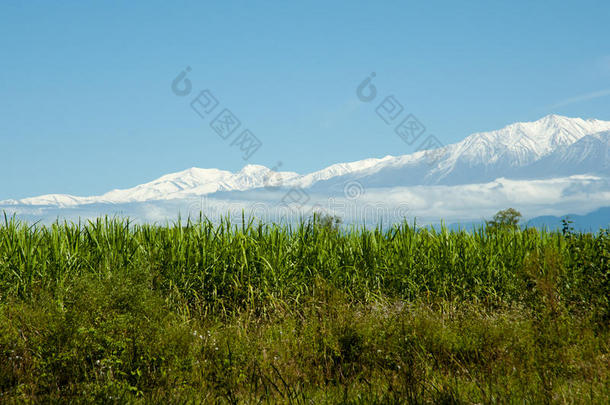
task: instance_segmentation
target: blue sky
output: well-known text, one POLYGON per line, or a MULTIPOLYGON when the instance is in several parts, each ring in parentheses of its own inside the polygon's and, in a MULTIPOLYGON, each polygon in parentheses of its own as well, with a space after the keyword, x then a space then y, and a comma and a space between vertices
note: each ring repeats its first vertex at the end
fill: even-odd
POLYGON ((539 2, 357 2, 180 2, 126 1, 106 2, 25 2, 8 0, 0 4, 0 200, 52 193, 91 195, 139 184, 166 174, 192 167, 215 167, 235 171, 249 163, 273 166, 282 161, 281 169, 307 173, 337 162, 412 153, 417 145, 407 145, 374 113, 377 105, 385 96, 393 95, 443 143, 457 142, 472 132, 496 129, 515 121, 535 120, 550 113, 610 120, 610 6, 609 2, 564 1, 554 4, 539 2), (206 88, 219 100, 218 110, 228 107, 242 123, 233 137, 223 141, 209 125, 213 117, 200 118, 190 107, 190 101, 206 88), (246 162, 231 140, 247 127, 263 144, 246 162), (373 71, 378 95, 372 103, 362 103, 356 96, 356 86, 373 71), (180 98, 172 92, 171 81, 189 65, 192 94, 180 98))

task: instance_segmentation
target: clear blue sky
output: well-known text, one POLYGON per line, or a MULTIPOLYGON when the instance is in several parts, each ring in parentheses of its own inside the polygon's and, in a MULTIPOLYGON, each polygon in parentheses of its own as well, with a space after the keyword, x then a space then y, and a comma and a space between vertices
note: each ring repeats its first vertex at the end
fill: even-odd
POLYGON ((550 113, 610 120, 610 4, 606 1, 518 2, 313 2, 176 2, 130 1, 100 2, 1 1, 0 7, 0 200, 52 193, 94 195, 116 188, 130 187, 169 173, 195 166, 238 170, 248 162, 271 167, 281 160, 283 169, 307 173, 337 162, 411 153, 415 148, 404 143, 375 113, 375 103, 391 93, 445 144, 455 142, 475 131, 496 129, 514 121, 535 120, 550 113), (209 88, 224 107, 229 108, 264 144, 247 162, 235 147, 221 138, 188 106, 192 96, 178 97, 171 92, 171 81, 188 65, 194 93, 209 88), (379 96, 372 104, 361 103, 354 92, 358 84, 373 71, 379 96))

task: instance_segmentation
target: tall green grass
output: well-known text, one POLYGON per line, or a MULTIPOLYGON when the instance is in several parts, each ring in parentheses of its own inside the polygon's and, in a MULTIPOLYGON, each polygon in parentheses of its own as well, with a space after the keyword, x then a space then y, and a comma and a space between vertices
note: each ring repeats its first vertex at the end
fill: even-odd
POLYGON ((49 226, 30 225, 5 217, 0 229, 0 385, 4 397, 16 399, 88 398, 94 400, 200 401, 255 402, 261 399, 288 402, 497 401, 515 389, 514 398, 533 401, 578 401, 585 394, 594 403, 608 393, 608 324, 610 320, 610 236, 607 230, 592 234, 503 229, 453 232, 416 227, 406 222, 385 230, 353 227, 338 230, 310 220, 288 227, 247 221, 215 224, 202 218, 166 226, 138 225, 119 219, 103 218, 78 224, 58 222, 49 226))
POLYGON ((6 219, 0 230, 0 291, 3 296, 29 297, 35 291, 44 289, 59 296, 68 281, 87 274, 102 278, 139 267, 156 275, 154 288, 165 293, 173 293, 211 314, 232 314, 249 309, 264 309, 278 301, 296 304, 309 293, 314 280, 320 278, 347 294, 350 299, 365 302, 381 297, 411 300, 423 297, 509 302, 521 300, 525 288, 531 280, 525 269, 527 264, 535 260, 540 267, 552 266, 560 283, 562 297, 573 303, 587 304, 595 296, 604 296, 607 291, 610 254, 610 238, 607 230, 595 234, 563 234, 533 229, 487 233, 484 229, 455 232, 414 227, 404 223, 387 230, 355 228, 340 230, 315 226, 314 222, 303 222, 293 228, 248 222, 232 226, 227 220, 215 225, 206 220, 170 226, 135 225, 127 221, 105 218, 83 224, 56 223, 48 227, 33 226, 6 219))

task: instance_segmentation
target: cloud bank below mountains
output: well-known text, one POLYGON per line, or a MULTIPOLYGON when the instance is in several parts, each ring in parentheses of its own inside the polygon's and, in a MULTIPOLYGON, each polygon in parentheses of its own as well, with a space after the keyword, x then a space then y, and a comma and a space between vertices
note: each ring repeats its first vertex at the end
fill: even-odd
POLYGON ((114 204, 91 204, 62 208, 51 206, 1 206, 9 215, 14 214, 27 220, 40 220, 48 223, 60 218, 74 221, 95 218, 101 215, 116 215, 129 217, 137 222, 153 222, 162 223, 180 218, 198 218, 200 213, 214 222, 227 215, 239 222, 243 212, 245 217, 268 222, 293 222, 303 217, 310 217, 314 212, 339 216, 347 223, 363 225, 387 224, 405 219, 423 224, 436 224, 442 220, 448 223, 457 222, 474 222, 489 218, 500 209, 510 207, 518 209, 527 218, 545 215, 561 215, 569 212, 584 214, 607 205, 610 200, 610 183, 606 177, 580 175, 544 180, 520 180, 500 179, 486 183, 449 186, 443 185, 362 189, 360 195, 352 197, 339 193, 335 195, 307 194, 307 201, 287 197, 286 191, 280 190, 272 191, 256 190, 245 192, 228 192, 224 194, 180 199, 114 204))

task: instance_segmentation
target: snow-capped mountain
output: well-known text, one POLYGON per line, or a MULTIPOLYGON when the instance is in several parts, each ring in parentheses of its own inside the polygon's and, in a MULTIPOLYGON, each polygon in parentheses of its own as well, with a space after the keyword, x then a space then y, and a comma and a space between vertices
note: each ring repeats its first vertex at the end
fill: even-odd
MULTIPOLYGON (((0 209, 16 212, 40 212, 51 209, 59 216, 62 210, 70 208, 82 211, 92 207, 101 207, 96 213, 104 213, 107 207, 138 206, 140 211, 153 210, 164 201, 166 207, 179 207, 180 202, 203 197, 216 201, 219 209, 234 201, 271 204, 282 198, 289 189, 300 189, 320 198, 343 197, 345 185, 355 183, 368 196, 360 200, 371 204, 380 202, 397 205, 405 201, 423 207, 439 205, 439 199, 460 194, 465 207, 459 209, 459 215, 464 216, 475 202, 483 204, 490 210, 503 207, 494 207, 510 193, 515 193, 540 207, 552 205, 574 211, 569 204, 583 207, 576 192, 596 193, 594 197, 588 197, 592 209, 610 198, 610 122, 591 119, 569 118, 556 115, 549 115, 537 121, 511 124, 499 130, 472 134, 460 142, 431 151, 421 151, 407 155, 367 159, 349 163, 339 163, 309 174, 273 170, 259 165, 248 165, 236 173, 223 170, 194 168, 163 176, 153 181, 128 189, 110 191, 100 196, 80 197, 58 194, 0 202, 0 209), (555 200, 539 200, 538 193, 554 195, 555 200), (496 193, 479 202, 479 193, 496 193)), ((449 218, 452 211, 442 212, 439 207, 439 216, 449 218)), ((555 215, 562 212, 552 210, 537 213, 555 215)))
POLYGON ((606 131, 584 136, 574 143, 567 145, 561 145, 553 151, 532 164, 524 168, 523 173, 521 177, 527 177, 527 168, 531 172, 540 174, 545 173, 557 176, 566 175, 576 173, 594 173, 602 175, 610 175, 610 131, 606 131))
MULTIPOLYGON (((465 176, 467 169, 483 170, 482 175, 488 179, 509 176, 514 170, 526 167, 561 148, 568 146, 588 135, 610 130, 610 122, 591 119, 569 118, 556 115, 550 115, 534 122, 512 124, 497 131, 473 134, 463 141, 448 148, 447 158, 438 165, 429 175, 438 182, 472 182, 471 177, 465 176)), ((531 178, 546 177, 550 173, 539 173, 531 172, 531 178)))
MULTIPOLYGON (((589 174, 581 162, 570 167, 568 155, 576 153, 570 146, 587 136, 610 130, 610 122, 549 115, 535 122, 519 123, 513 124, 499 130, 472 134, 460 142, 429 152, 423 152, 397 157, 387 157, 368 168, 334 177, 331 182, 338 183, 355 180, 363 183, 364 187, 386 187, 424 185, 453 185, 489 182, 501 177, 527 179, 547 178, 559 175, 559 168, 562 175, 589 174), (566 160, 561 167, 536 163, 551 155, 555 161, 566 160)), ((594 155, 582 158, 590 163, 587 168, 601 169, 594 155)), ((332 186, 329 184, 317 184, 318 189, 332 186)), ((608 146, 600 144, 601 150, 608 150, 608 146)), ((598 148, 596 154, 602 153, 598 148)))
POLYGON ((298 173, 290 172, 275 172, 263 166, 257 165, 247 165, 241 171, 234 173, 225 170, 192 168, 163 176, 153 181, 127 189, 110 191, 100 196, 84 197, 79 197, 61 194, 53 194, 19 200, 9 200, 0 203, 8 204, 73 206, 77 205, 99 203, 127 203, 148 201, 178 199, 198 195, 205 195, 221 191, 240 191, 267 186, 275 186, 284 179, 289 180, 298 177, 298 173))

